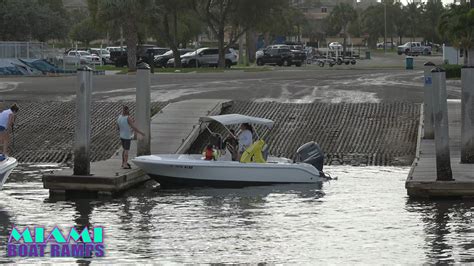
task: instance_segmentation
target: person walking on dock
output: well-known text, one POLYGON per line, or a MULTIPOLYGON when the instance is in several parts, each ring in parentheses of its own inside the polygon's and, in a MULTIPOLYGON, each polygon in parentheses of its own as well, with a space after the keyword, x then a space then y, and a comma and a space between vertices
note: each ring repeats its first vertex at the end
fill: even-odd
POLYGON ((132 135, 132 129, 137 133, 143 136, 145 134, 139 130, 134 124, 133 118, 130 115, 128 106, 123 106, 122 114, 117 118, 117 124, 119 132, 123 150, 122 155, 122 168, 127 169, 132 169, 128 161, 128 157, 131 143, 132 135))
POLYGON ((0 114, 0 143, 2 143, 3 149, 3 154, 8 157, 8 151, 10 135, 13 131, 13 127, 16 115, 16 114, 19 110, 18 106, 14 103, 9 109, 3 110, 0 114))

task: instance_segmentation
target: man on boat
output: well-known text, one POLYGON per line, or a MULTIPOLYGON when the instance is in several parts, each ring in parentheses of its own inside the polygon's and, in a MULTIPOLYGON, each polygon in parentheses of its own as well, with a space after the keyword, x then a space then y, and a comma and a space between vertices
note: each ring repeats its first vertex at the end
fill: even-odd
POLYGON ((139 130, 135 125, 132 118, 131 118, 128 106, 123 106, 122 114, 118 117, 117 121, 117 125, 120 135, 123 150, 122 155, 122 169, 132 169, 128 161, 128 157, 131 143, 132 135, 132 129, 140 135, 144 136, 144 133, 139 130))
POLYGON ((0 143, 2 143, 3 147, 3 154, 8 157, 8 150, 10 135, 12 132, 13 126, 15 119, 16 115, 19 110, 18 106, 14 103, 10 108, 5 110, 0 113, 0 143))

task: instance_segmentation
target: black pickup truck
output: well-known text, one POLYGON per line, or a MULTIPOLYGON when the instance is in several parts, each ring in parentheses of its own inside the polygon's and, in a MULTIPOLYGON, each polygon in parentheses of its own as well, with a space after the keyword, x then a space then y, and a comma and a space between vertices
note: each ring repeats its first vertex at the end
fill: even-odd
MULTIPOLYGON (((138 45, 137 48, 137 62, 141 61, 145 62, 149 64, 153 62, 155 56, 164 54, 171 49, 166 48, 162 48, 151 45, 138 45), (150 57, 152 61, 150 63, 150 57)), ((123 67, 128 65, 127 58, 127 50, 117 51, 112 51, 110 54, 110 60, 113 61, 116 67, 123 67)))
POLYGON ((261 66, 267 64, 282 66, 287 66, 296 65, 298 68, 302 65, 305 59, 305 54, 300 55, 299 53, 295 53, 288 48, 282 47, 280 48, 271 48, 264 50, 263 54, 264 55, 257 59, 257 65, 261 66))

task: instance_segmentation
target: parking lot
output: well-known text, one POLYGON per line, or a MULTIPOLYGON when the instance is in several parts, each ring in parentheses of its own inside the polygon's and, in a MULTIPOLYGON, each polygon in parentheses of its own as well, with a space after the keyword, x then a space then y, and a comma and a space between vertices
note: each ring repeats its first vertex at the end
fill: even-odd
MULTIPOLYGON (((422 63, 431 60, 438 64, 442 57, 415 57, 415 70, 404 70, 404 57, 395 55, 384 56, 376 55, 370 60, 359 60, 356 66, 348 65, 335 66, 331 68, 327 66, 322 68, 316 65, 311 65, 300 67, 275 67, 270 71, 253 72, 235 71, 229 71, 213 73, 166 73, 151 75, 152 101, 176 101, 192 98, 221 98, 239 100, 272 101, 285 102, 349 102, 353 103, 364 102, 391 102, 395 101, 422 102, 422 63)), ((16 101, 66 101, 74 99, 76 82, 76 76, 66 76, 64 77, 9 77, 0 79, 0 90, 2 94, 3 100, 16 101)), ((94 76, 94 100, 109 101, 126 101, 133 100, 135 96, 136 78, 134 74, 116 75, 94 76)), ((448 81, 448 96, 452 98, 460 98, 459 81, 448 81)))

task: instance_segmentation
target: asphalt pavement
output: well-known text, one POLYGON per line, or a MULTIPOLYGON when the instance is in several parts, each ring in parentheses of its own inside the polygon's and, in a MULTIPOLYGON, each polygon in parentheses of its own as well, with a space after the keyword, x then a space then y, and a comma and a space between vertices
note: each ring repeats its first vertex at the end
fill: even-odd
MULTIPOLYGON (((403 70, 403 57, 397 57, 391 56, 386 58, 378 56, 371 60, 363 60, 355 66, 336 66, 332 68, 327 67, 321 68, 314 65, 303 67, 276 67, 271 71, 254 72, 234 71, 228 71, 221 73, 167 73, 153 74, 151 79, 152 101, 178 101, 188 99, 222 99, 300 103, 322 102, 331 103, 371 103, 400 101, 419 103, 423 101, 422 77, 421 62, 429 60, 439 62, 441 57, 423 58, 416 58, 417 69, 411 70, 403 70)), ((8 77, 0 78, 0 101, 68 101, 74 99, 77 83, 75 75, 62 77, 8 77)), ((136 77, 133 73, 124 75, 114 75, 94 76, 93 100, 100 101, 133 101, 135 96, 136 77)), ((458 81, 448 81, 448 98, 460 98, 460 87, 458 81)))

